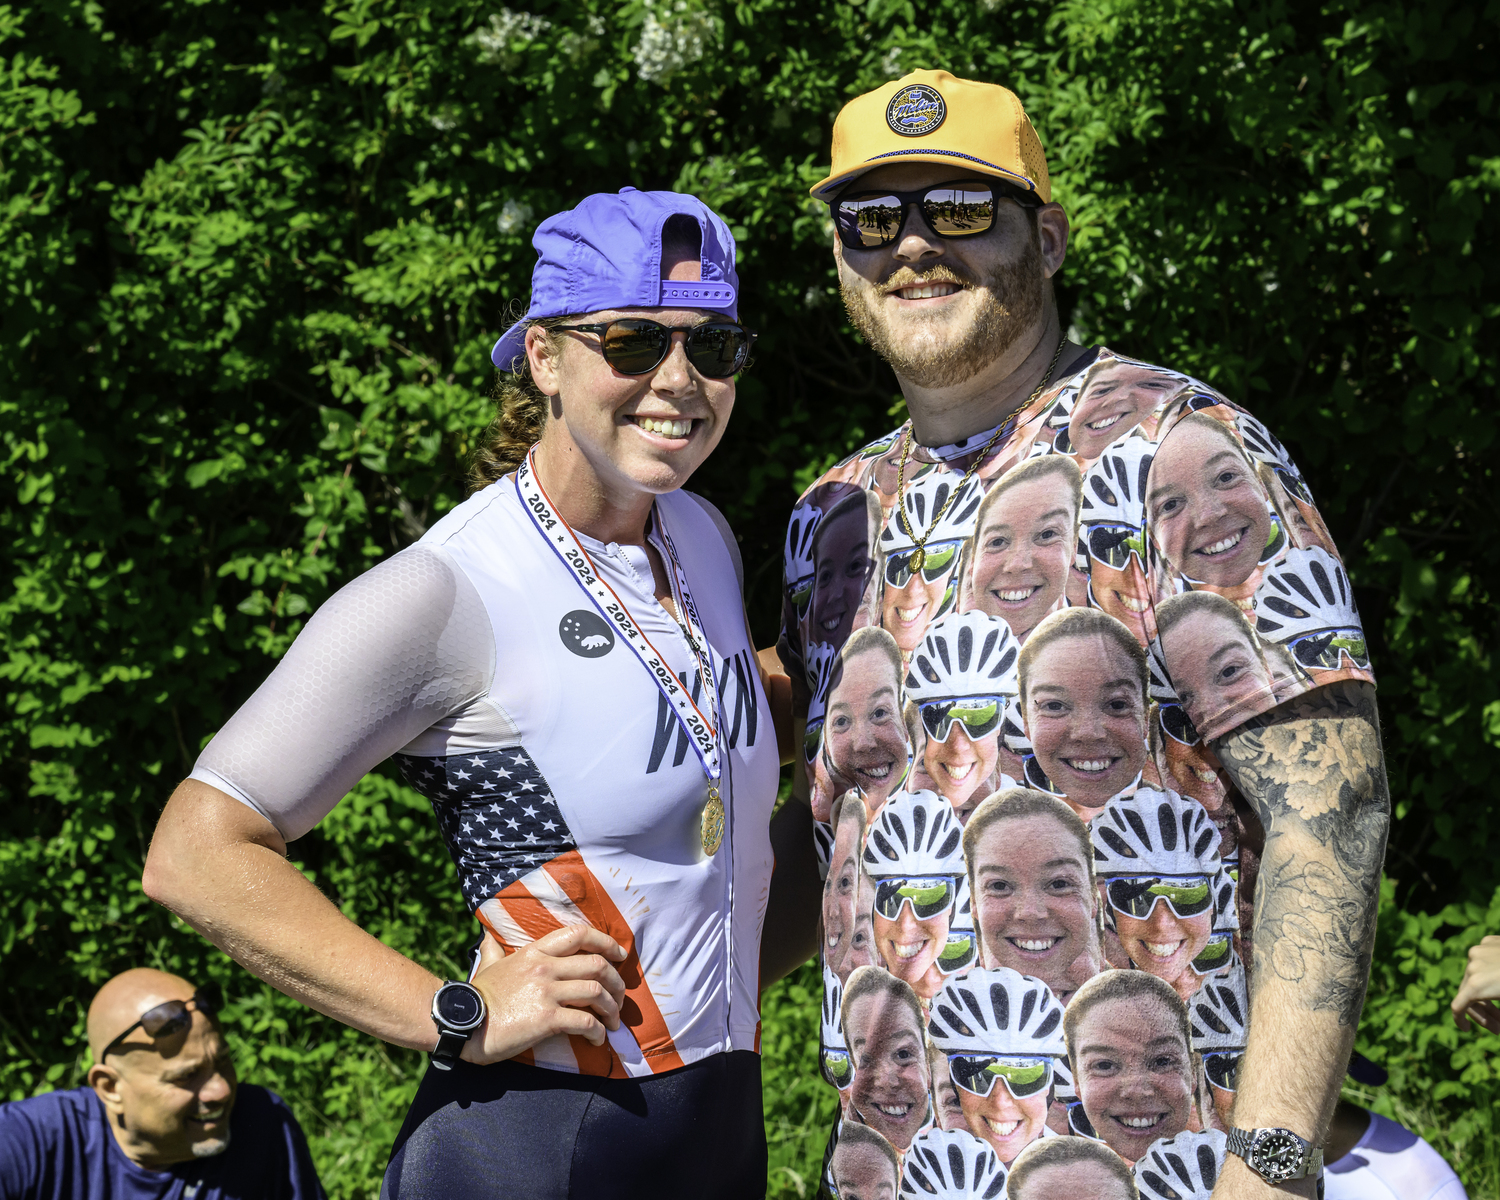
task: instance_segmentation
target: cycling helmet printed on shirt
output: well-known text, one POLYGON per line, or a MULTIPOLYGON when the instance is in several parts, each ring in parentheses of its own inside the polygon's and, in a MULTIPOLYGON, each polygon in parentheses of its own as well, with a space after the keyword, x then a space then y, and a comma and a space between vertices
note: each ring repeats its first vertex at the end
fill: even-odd
POLYGON ((1241 440, 1248 453, 1255 459, 1271 468, 1288 494, 1294 499, 1310 506, 1315 503, 1309 487, 1284 446, 1261 421, 1247 413, 1238 412, 1236 418, 1241 440))
POLYGON ((919 877, 952 877, 956 897, 957 880, 965 874, 962 846, 962 829, 948 801, 935 793, 926 790, 915 792, 896 792, 888 798, 867 833, 862 858, 865 873, 876 879, 896 876, 919 877))
POLYGON ((795 508, 789 523, 784 549, 784 579, 787 595, 799 620, 805 615, 812 594, 814 581, 814 565, 813 544, 815 532, 823 514, 823 509, 811 503, 802 503, 795 508))
POLYGON ((1268 570, 1255 596, 1256 632, 1265 639, 1285 645, 1299 666, 1306 670, 1339 670, 1351 663, 1361 669, 1368 669, 1370 659, 1347 575, 1340 562, 1321 548, 1290 550, 1284 560, 1268 570))
POLYGON ((932 1127, 917 1136, 906 1153, 899 1195, 906 1200, 1003 1200, 1008 1172, 991 1146, 966 1130, 948 1130, 932 1127))
POLYGON ((935 572, 957 562, 960 542, 971 537, 984 490, 977 480, 963 481, 962 475, 933 467, 913 479, 909 475, 905 493, 887 521, 878 541, 879 549, 888 557, 914 548, 918 537, 925 535, 926 564, 923 568, 929 578, 935 578, 935 572), (933 521, 941 510, 941 518, 933 521))
POLYGON ((1135 1176, 1142 1200, 1208 1200, 1222 1169, 1227 1151, 1227 1136, 1219 1130, 1210 1129, 1202 1132, 1183 1132, 1153 1143, 1135 1166, 1135 1176))
POLYGON ((929 1013, 928 1033, 935 1047, 947 1054, 960 1053, 1065 1057, 1066 1047, 1062 1029, 1063 1008, 1046 983, 1008 968, 984 969, 976 968, 947 980, 932 1001, 929 1013))
MULTIPOLYGON (((1189 878, 1204 881, 1203 910, 1212 910, 1214 930, 1238 929, 1233 879, 1224 868, 1219 852, 1221 837, 1202 805, 1172 792, 1141 786, 1132 795, 1113 798, 1091 826, 1097 876, 1101 879, 1159 876, 1166 880, 1189 878)), ((1106 916, 1112 921, 1113 907, 1106 905, 1106 916)), ((1178 908, 1179 916, 1193 915, 1178 908)))
POLYGON ((805 761, 810 764, 814 761, 821 743, 821 734, 825 718, 828 688, 834 664, 838 657, 837 650, 831 643, 816 643, 809 649, 806 659, 807 681, 810 691, 810 698, 805 730, 803 750, 805 761))
POLYGON ((1006 621, 976 610, 958 614, 950 614, 934 622, 913 654, 906 682, 907 697, 919 703, 931 700, 994 696, 1014 697, 1018 690, 1017 667, 1020 645, 1006 621))
POLYGON ((1248 1043, 1247 1026, 1249 1011, 1248 992, 1243 964, 1237 964, 1234 968, 1222 975, 1208 978, 1188 1003, 1191 1043, 1193 1051, 1200 1053, 1243 1050, 1248 1043))

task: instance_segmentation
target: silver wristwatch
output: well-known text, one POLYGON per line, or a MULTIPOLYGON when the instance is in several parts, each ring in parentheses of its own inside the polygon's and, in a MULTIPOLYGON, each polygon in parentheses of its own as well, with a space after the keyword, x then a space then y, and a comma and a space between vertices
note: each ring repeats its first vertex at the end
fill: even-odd
POLYGON ((1233 1127, 1228 1135, 1226 1150, 1244 1159, 1251 1169, 1272 1185, 1318 1175, 1323 1167, 1323 1151, 1287 1129, 1281 1128, 1239 1129, 1233 1127))

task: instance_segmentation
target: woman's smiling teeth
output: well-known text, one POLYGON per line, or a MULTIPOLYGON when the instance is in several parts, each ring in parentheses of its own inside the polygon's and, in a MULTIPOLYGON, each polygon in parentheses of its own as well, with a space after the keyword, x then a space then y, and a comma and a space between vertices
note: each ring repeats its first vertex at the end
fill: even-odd
POLYGON ((1013 946, 1024 951, 1037 952, 1044 952, 1049 950, 1061 940, 1057 937, 1039 938, 1014 938, 1006 938, 1013 946))
POLYGON ((943 282, 904 287, 899 289, 897 293, 902 299, 913 300, 942 297, 956 293, 961 289, 955 284, 943 282))
POLYGON ((1062 759, 1066 764, 1074 770, 1083 773, 1100 774, 1109 770, 1116 760, 1111 758, 1102 758, 1100 759, 1062 759))
POLYGON ((668 419, 656 418, 635 414, 632 418, 641 428, 649 432, 672 438, 686 438, 691 431, 693 423, 692 419, 668 419))
POLYGON ((928 944, 927 938, 912 942, 891 942, 898 959, 909 960, 917 957, 928 944))
POLYGON ((976 765, 974 760, 960 765, 955 765, 947 763, 938 764, 942 770, 952 782, 957 783, 965 782, 972 773, 976 765))
POLYGON ((1153 1116, 1117 1116, 1112 1118, 1124 1127, 1134 1130, 1150 1130, 1162 1122, 1168 1114, 1160 1113, 1153 1116))
POLYGON ((912 1110, 912 1104, 883 1104, 875 1101, 874 1107, 883 1114, 888 1117, 899 1120, 904 1120, 912 1110))
POLYGON ((1121 412, 1117 412, 1092 422, 1086 423, 1086 428, 1096 432, 1107 429, 1117 422, 1124 414, 1121 412))
POLYGON ((1241 530, 1210 545, 1199 548, 1193 552, 1200 555, 1209 556, 1225 553, 1235 548, 1244 536, 1246 529, 1241 530))
POLYGON ((1004 602, 1022 602, 1028 600, 1040 589, 1040 584, 1029 588, 1008 590, 991 589, 992 594, 998 599, 1004 602))
POLYGON ((1184 944, 1184 939, 1171 942, 1152 943, 1148 942, 1142 943, 1153 957, 1163 960, 1171 958, 1184 944))
POLYGON ((1006 1138, 1015 1132, 1021 1123, 1020 1119, 1004 1122, 997 1122, 986 1116, 982 1119, 991 1132, 998 1138, 1006 1138))

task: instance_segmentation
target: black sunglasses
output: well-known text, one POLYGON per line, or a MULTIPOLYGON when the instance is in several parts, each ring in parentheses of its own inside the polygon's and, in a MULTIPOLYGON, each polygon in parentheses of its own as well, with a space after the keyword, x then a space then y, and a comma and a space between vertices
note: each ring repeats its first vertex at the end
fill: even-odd
POLYGON ((641 318, 622 318, 607 323, 563 325, 553 327, 560 330, 594 333, 600 337, 600 350, 605 360, 614 370, 626 375, 642 375, 653 371, 663 362, 670 350, 673 334, 686 333, 686 353, 689 363, 707 378, 727 378, 746 368, 750 363, 750 350, 758 334, 736 323, 711 321, 689 326, 667 327, 657 322, 641 318))
POLYGON ((890 245, 899 237, 908 207, 916 203, 931 231, 941 238, 959 238, 987 232, 993 225, 996 199, 1011 199, 1023 207, 1040 208, 1043 202, 1033 192, 972 181, 946 183, 914 191, 891 191, 839 197, 829 205, 842 243, 848 249, 867 250, 890 245))
POLYGON ((171 1000, 148 1009, 137 1021, 111 1041, 100 1054, 100 1062, 133 1031, 140 1028, 153 1039, 178 1033, 190 1027, 194 1010, 210 1017, 222 1009, 222 991, 218 984, 211 983, 197 989, 190 1000, 171 1000))

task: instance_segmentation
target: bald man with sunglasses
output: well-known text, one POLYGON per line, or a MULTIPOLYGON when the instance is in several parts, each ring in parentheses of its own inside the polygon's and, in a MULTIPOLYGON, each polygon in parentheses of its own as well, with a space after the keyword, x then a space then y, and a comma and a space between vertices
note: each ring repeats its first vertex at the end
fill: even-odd
POLYGON ((89 1007, 87 1026, 91 1059, 86 1085, 0 1106, 0 1200, 217 1200, 251 1196, 268 1200, 321 1200, 323 1194, 300 1126, 282 1100, 264 1088, 239 1082, 216 1015, 222 1001, 216 985, 197 988, 175 975, 139 967, 115 976, 102 987, 89 1007))

